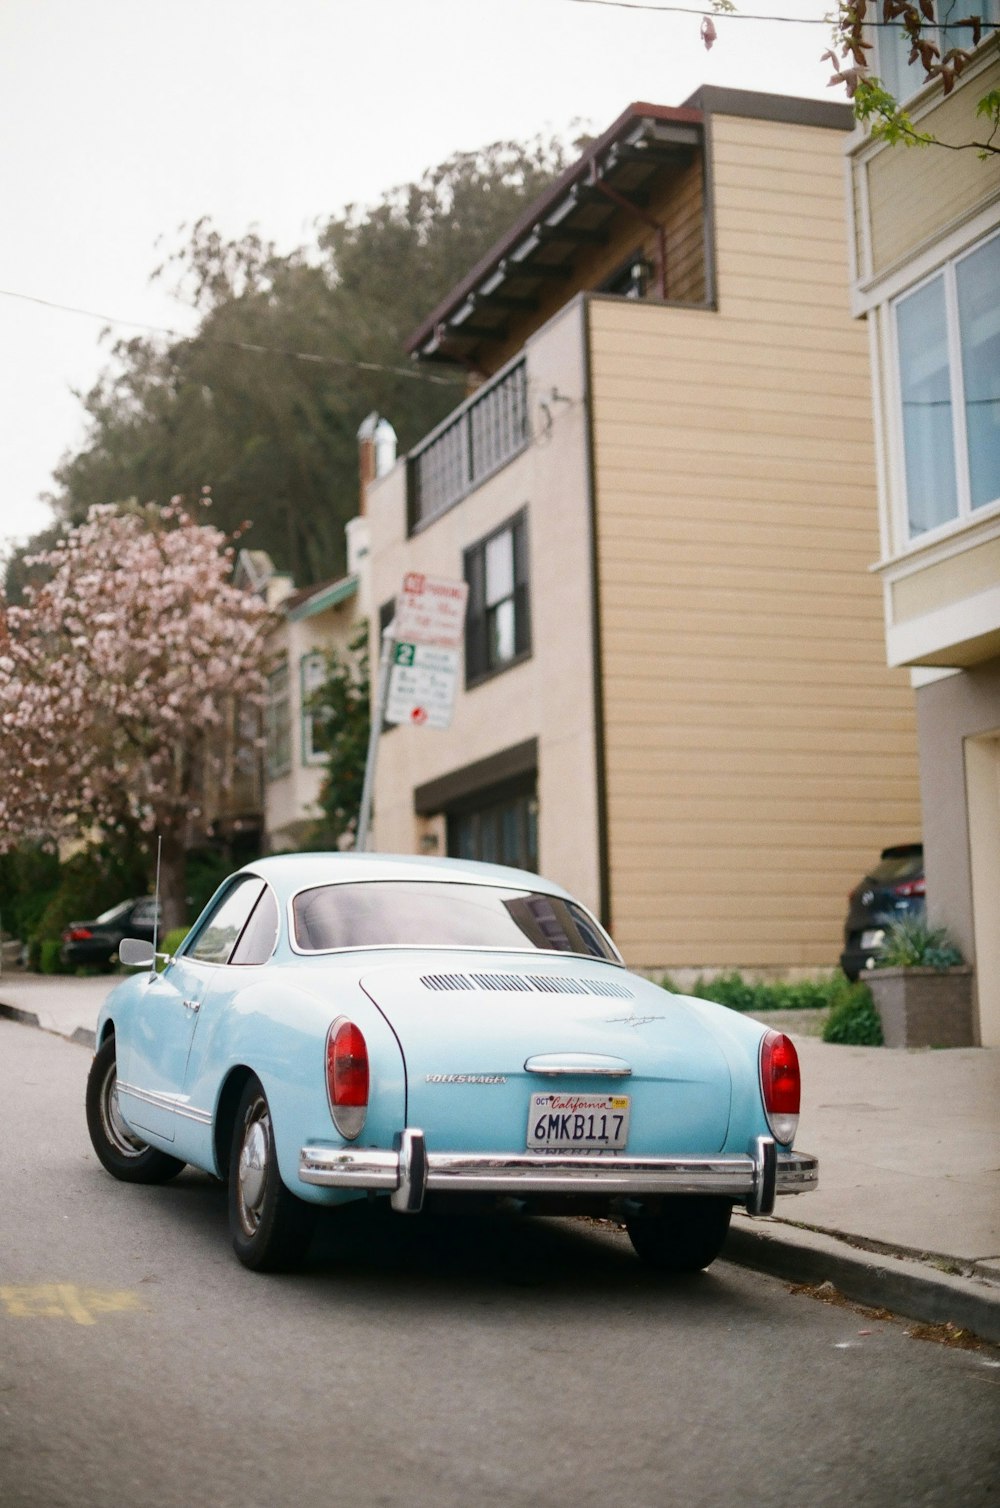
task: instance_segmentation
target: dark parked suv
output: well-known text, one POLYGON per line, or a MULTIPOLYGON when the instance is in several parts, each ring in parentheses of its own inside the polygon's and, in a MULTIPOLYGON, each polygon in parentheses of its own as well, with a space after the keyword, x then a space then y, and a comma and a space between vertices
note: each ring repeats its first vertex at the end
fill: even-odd
POLYGON ((922 844, 905 844, 883 849, 879 862, 851 892, 844 932, 845 944, 840 960, 841 966, 848 979, 855 981, 861 972, 873 967, 884 942, 886 930, 895 922, 905 917, 921 917, 925 910, 925 882, 922 844))
POLYGON ((61 934, 61 956, 64 963, 72 965, 92 964, 106 967, 116 956, 119 944, 126 936, 153 941, 156 903, 152 896, 124 901, 92 920, 71 922, 61 934))

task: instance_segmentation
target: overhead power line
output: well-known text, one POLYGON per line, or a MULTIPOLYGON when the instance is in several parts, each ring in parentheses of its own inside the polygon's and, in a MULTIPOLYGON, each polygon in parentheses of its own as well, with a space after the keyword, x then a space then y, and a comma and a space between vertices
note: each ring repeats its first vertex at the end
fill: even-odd
POLYGON ((689 15, 702 18, 729 20, 754 20, 768 22, 831 26, 830 16, 813 17, 761 14, 742 11, 720 11, 710 7, 687 6, 672 4, 659 5, 638 0, 566 0, 566 3, 587 4, 612 8, 632 10, 654 13, 689 15))
POLYGON ((464 377, 448 376, 428 372, 420 368, 396 367, 360 359, 305 352, 254 342, 211 336, 198 331, 186 334, 170 327, 131 320, 6 289, 0 289, 1 296, 97 320, 108 326, 137 329, 191 343, 198 342, 219 347, 275 356, 325 366, 378 373, 445 386, 464 386, 464 377))
MULTIPOLYGON (((689 6, 674 4, 654 4, 647 0, 563 0, 563 3, 584 4, 601 7, 631 10, 664 15, 678 14, 724 21, 756 21, 781 24, 822 26, 828 29, 837 29, 837 17, 830 14, 819 16, 765 14, 740 10, 718 10, 710 6, 689 6)), ((975 9, 975 0, 971 0, 970 17, 978 18, 984 32, 1000 29, 1000 24, 987 19, 981 10, 975 9)), ((888 22, 880 21, 873 16, 865 22, 866 27, 891 30, 900 30, 899 19, 888 22)), ((939 19, 925 22, 929 27, 961 24, 956 22, 947 23, 939 19)))

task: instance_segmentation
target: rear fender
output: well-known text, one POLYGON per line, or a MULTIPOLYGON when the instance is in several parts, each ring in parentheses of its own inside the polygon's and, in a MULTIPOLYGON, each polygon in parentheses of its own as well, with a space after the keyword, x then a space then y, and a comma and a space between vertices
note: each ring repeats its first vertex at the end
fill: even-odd
POLYGON ((319 1192, 300 1184, 298 1173, 301 1146, 316 1141, 333 1146, 346 1144, 333 1123, 327 1094, 325 1063, 327 1031, 337 1017, 346 1016, 358 1024, 367 1044, 370 1066, 369 1112, 356 1145, 390 1147, 405 1124, 406 1089, 404 1064, 397 1040, 381 1015, 362 992, 348 983, 327 1000, 283 985, 278 1006, 273 983, 263 982, 241 992, 237 1000, 209 1026, 209 1040, 196 1040, 192 1055, 191 1104, 212 1106, 213 1154, 223 1173, 228 1162, 234 1112, 232 1083, 244 1084, 249 1071, 260 1080, 270 1107, 278 1163, 283 1182, 300 1197, 315 1200, 319 1192))

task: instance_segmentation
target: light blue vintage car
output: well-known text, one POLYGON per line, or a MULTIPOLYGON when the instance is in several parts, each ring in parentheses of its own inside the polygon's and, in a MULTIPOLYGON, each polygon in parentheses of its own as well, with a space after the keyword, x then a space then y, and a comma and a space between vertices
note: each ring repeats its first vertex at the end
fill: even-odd
POLYGON ((792 1150, 799 1112, 799 1069, 790 1039, 723 1007, 672 994, 628 971, 600 923, 560 887, 513 869, 450 860, 333 853, 272 856, 243 868, 221 887, 162 974, 153 973, 150 943, 124 942, 122 960, 147 970, 113 989, 101 1012, 87 1091, 87 1121, 96 1153, 114 1177, 137 1183, 162 1183, 190 1164, 228 1181, 230 1225, 236 1254, 246 1266, 264 1271, 294 1265, 308 1242, 317 1206, 384 1196, 398 1212, 504 1205, 530 1214, 607 1214, 624 1222, 639 1257, 663 1270, 690 1271, 709 1265, 723 1244, 734 1204, 768 1214, 777 1194, 800 1193, 816 1185, 817 1160, 792 1150))

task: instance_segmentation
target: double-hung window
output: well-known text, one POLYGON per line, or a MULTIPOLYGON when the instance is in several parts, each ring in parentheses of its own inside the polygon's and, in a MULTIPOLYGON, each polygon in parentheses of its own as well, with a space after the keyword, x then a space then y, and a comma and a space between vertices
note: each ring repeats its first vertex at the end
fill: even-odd
POLYGON ((268 694, 266 712, 266 750, 268 775, 274 778, 287 772, 291 766, 291 720, 289 670, 287 661, 276 667, 268 677, 268 694))
POLYGON ((911 538, 971 516, 974 512, 1000 500, 1000 235, 995 235, 950 263, 894 304, 907 526, 911 538))
POLYGON ((301 658, 300 665, 302 755, 304 764, 311 765, 326 763, 328 759, 322 713, 315 710, 312 701, 314 694, 325 684, 327 677, 327 658, 321 651, 313 651, 301 658))
MULTIPOLYGON (((911 41, 899 22, 876 26, 876 49, 871 65, 887 90, 898 100, 905 100, 923 87, 927 80, 919 59, 910 64, 911 41)), ((926 40, 936 44, 942 57, 953 49, 971 51, 973 46, 973 30, 957 23, 972 16, 978 16, 983 23, 983 39, 989 35, 991 27, 1000 24, 1000 0, 937 0, 935 15, 938 25, 924 25, 923 35, 926 40)), ((877 0, 873 9, 880 22, 882 13, 881 0, 877 0)))
POLYGON ((466 623, 466 684, 471 685, 527 657, 531 650, 526 512, 522 512, 465 552, 464 573, 469 589, 466 623))

